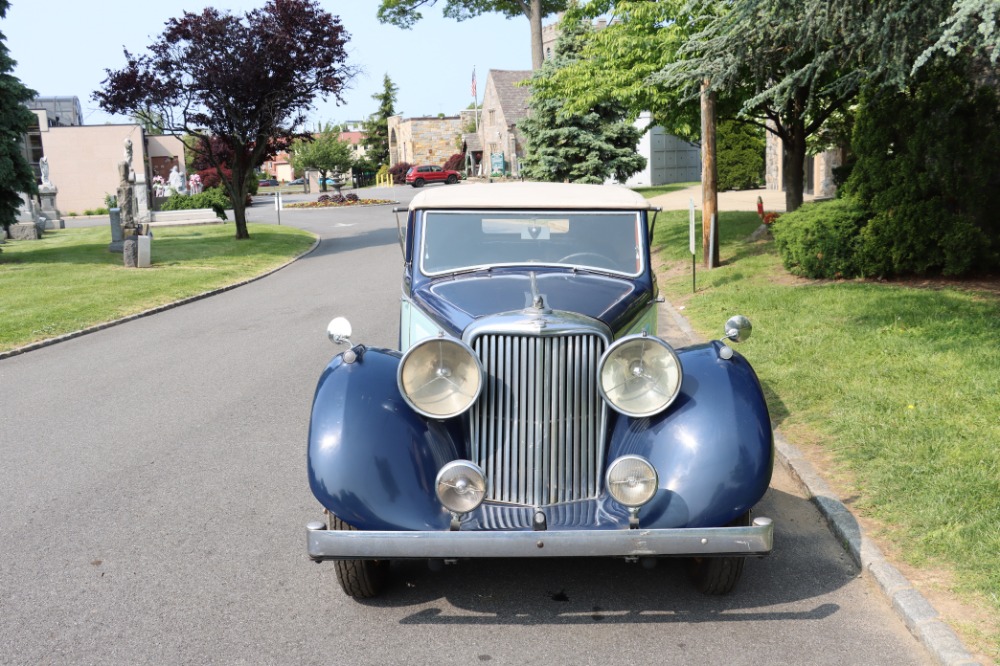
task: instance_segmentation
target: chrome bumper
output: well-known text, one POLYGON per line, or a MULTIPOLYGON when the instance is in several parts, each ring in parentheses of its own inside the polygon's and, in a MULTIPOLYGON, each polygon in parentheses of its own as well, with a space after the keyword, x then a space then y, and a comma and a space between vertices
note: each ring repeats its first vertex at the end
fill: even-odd
POLYGON ((329 531, 319 521, 307 525, 308 556, 315 560, 332 559, 382 559, 548 557, 641 557, 664 556, 763 556, 773 549, 773 524, 771 518, 757 517, 749 527, 606 530, 537 531, 407 531, 329 531))

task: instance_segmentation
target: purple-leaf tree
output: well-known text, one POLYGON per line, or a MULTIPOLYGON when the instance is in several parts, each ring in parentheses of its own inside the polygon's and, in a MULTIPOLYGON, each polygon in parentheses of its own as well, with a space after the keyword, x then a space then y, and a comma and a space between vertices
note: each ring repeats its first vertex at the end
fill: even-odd
POLYGON ((194 136, 202 140, 188 143, 198 156, 216 169, 233 202, 237 239, 249 238, 246 225, 246 200, 254 172, 277 146, 295 136, 316 96, 342 101, 341 92, 357 70, 347 65, 345 47, 349 36, 338 18, 321 9, 316 0, 269 0, 264 7, 240 16, 210 8, 169 20, 159 38, 148 49, 148 54, 136 56, 125 50, 126 66, 119 70, 106 70, 107 77, 93 97, 107 113, 136 115, 151 112, 163 118, 164 131, 194 136))

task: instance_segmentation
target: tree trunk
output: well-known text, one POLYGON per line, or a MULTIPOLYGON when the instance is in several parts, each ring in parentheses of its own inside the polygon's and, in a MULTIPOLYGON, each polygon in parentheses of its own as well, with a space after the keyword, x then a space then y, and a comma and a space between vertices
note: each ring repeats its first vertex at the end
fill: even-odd
POLYGON ((710 269, 719 265, 718 210, 716 150, 716 142, 715 93, 708 90, 710 81, 705 79, 701 87, 701 131, 702 153, 702 188, 703 192, 702 215, 702 232, 703 264, 710 269), (711 226, 713 217, 716 217, 716 232, 713 237, 711 226))
POLYGON ((530 10, 528 17, 530 25, 531 41, 532 65, 533 70, 537 70, 541 68, 544 61, 542 31, 542 13, 541 0, 531 0, 530 5, 530 10))
POLYGON ((237 155, 232 170, 232 187, 233 209, 237 240, 250 239, 247 228, 246 215, 246 200, 248 193, 248 179, 251 174, 250 170, 246 168, 244 161, 237 155))
POLYGON ((806 154, 806 147, 804 122, 799 120, 791 123, 788 127, 787 136, 783 139, 782 162, 782 184, 785 194, 787 213, 796 210, 802 205, 804 186, 804 166, 806 154))

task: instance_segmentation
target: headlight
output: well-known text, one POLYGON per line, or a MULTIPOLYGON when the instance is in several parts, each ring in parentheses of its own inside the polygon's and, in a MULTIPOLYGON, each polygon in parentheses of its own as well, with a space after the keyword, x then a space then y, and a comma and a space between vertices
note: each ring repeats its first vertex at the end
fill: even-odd
POLYGON ((461 341, 450 338, 439 337, 425 340, 414 345, 403 357, 400 363, 397 378, 400 392, 409 405, 417 412, 430 418, 445 419, 461 414, 472 406, 478 397, 483 385, 483 372, 481 364, 471 349, 461 341))
POLYGON ((626 416, 635 417, 652 416, 662 411, 674 401, 680 389, 682 374, 680 362, 673 350, 667 343, 655 337, 642 335, 623 338, 611 346, 602 357, 599 367, 599 388, 602 395, 612 408, 626 416))
POLYGON ((658 476, 651 463, 641 457, 632 455, 626 455, 613 461, 607 471, 606 480, 608 489, 613 498, 626 507, 639 507, 648 502, 654 495, 658 486, 658 476))
POLYGON ((472 462, 463 460, 456 460, 445 465, 438 473, 435 484, 437 496, 444 507, 455 513, 464 514, 474 510, 479 506, 486 494, 486 481, 482 470, 472 462))

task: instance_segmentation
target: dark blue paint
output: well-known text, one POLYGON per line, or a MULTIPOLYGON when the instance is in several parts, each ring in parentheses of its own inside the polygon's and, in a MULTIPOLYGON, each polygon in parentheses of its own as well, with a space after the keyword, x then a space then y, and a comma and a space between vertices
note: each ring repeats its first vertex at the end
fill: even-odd
MULTIPOLYGON (((461 417, 443 423, 429 421, 412 411, 400 397, 395 379, 400 353, 369 348, 358 362, 348 365, 336 356, 322 376, 315 397, 309 441, 309 474, 312 491, 323 506, 360 529, 416 530, 447 529, 449 516, 436 500, 433 483, 438 470, 447 461, 468 456, 464 440, 465 426, 461 417)), ((773 443, 768 412, 756 374, 739 353, 730 360, 719 359, 717 342, 678 351, 686 375, 676 402, 662 414, 647 419, 611 418, 607 461, 631 452, 650 459, 660 474, 660 489, 652 502, 641 510, 641 526, 653 528, 716 526, 727 524, 757 503, 769 485, 773 463, 773 443)), ((596 500, 547 509, 549 529, 626 529, 628 512, 604 494, 596 500)), ((530 529, 530 511, 519 507, 485 506, 465 518, 465 529, 530 529)))

